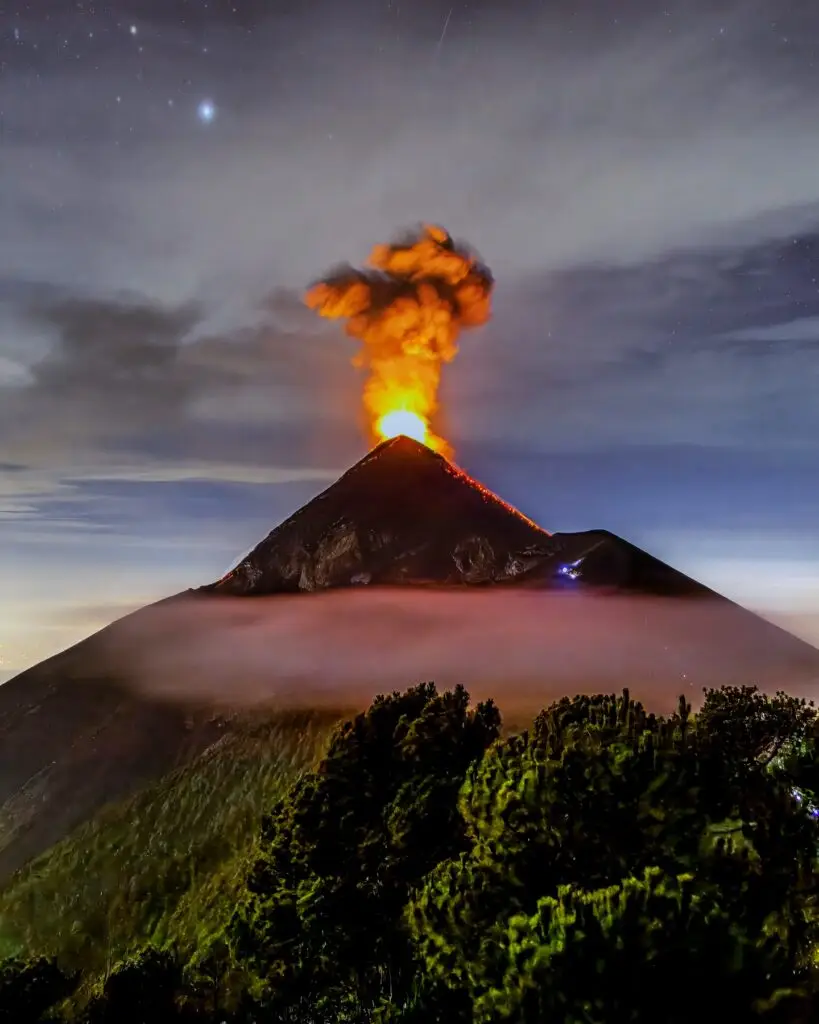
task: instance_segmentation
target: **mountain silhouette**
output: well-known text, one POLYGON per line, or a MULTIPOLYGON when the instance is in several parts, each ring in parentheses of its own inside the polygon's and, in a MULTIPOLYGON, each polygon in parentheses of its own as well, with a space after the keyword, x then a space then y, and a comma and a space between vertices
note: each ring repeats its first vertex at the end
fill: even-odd
POLYGON ((607 531, 550 534, 440 455, 415 440, 402 436, 381 443, 333 484, 277 527, 225 576, 204 588, 203 592, 255 596, 359 585, 470 585, 505 584, 560 587, 575 581, 579 587, 605 587, 657 595, 711 595, 712 591, 607 531))
POLYGON ((332 485, 272 531, 232 571, 206 589, 214 593, 252 595, 318 590, 329 587, 357 585, 485 584, 513 579, 557 550, 549 534, 434 451, 410 438, 402 436, 381 443, 332 485))

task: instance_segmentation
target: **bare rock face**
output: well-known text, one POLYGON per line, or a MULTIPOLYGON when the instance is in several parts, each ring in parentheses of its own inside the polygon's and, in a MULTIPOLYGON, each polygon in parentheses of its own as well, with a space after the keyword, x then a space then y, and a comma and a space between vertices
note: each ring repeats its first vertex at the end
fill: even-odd
POLYGON ((349 522, 342 520, 332 528, 328 534, 317 545, 314 555, 303 565, 300 580, 300 590, 315 590, 331 586, 334 580, 353 576, 362 563, 362 551, 354 525, 349 522))
POLYGON ((210 593, 253 596, 362 585, 455 586, 517 585, 556 588, 608 588, 671 596, 715 596, 706 588, 605 530, 563 535, 548 533, 447 460, 420 443, 403 436, 380 444, 331 486, 271 532, 233 571, 203 590, 210 593))
POLYGON ((401 436, 377 447, 329 488, 270 533, 234 570, 207 589, 215 593, 251 595, 314 590, 367 583, 387 585, 415 584, 487 584, 513 578, 540 561, 555 556, 557 549, 549 534, 432 450, 401 436))
MULTIPOLYGON (((498 560, 492 547, 486 538, 481 536, 471 536, 457 543, 452 555, 453 560, 462 579, 466 583, 488 583, 493 581, 497 578, 499 569, 498 560)), ((504 578, 506 574, 505 565, 500 568, 500 576, 504 578)))

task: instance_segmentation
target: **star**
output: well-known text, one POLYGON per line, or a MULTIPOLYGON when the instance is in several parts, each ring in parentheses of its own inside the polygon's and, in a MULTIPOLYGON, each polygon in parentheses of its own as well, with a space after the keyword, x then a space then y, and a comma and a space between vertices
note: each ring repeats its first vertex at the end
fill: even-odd
POLYGON ((200 121, 204 124, 209 124, 214 120, 216 113, 216 109, 214 103, 209 100, 202 100, 199 104, 197 110, 197 115, 200 121))
POLYGON ((129 30, 131 35, 133 36, 137 35, 137 26, 134 24, 132 24, 129 30))

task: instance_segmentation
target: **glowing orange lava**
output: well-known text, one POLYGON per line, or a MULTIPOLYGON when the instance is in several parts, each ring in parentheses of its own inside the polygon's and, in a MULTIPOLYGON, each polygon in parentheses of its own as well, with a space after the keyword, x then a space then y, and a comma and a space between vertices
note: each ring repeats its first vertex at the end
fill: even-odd
POLYGON ((372 250, 368 266, 362 270, 343 265, 312 285, 303 297, 306 305, 325 318, 346 320, 346 333, 362 343, 353 364, 366 372, 362 395, 370 442, 405 435, 450 458, 453 450, 432 428, 440 420, 438 399, 443 367, 453 360, 458 350, 457 339, 463 330, 483 325, 489 318, 493 277, 476 255, 454 241, 443 228, 427 224, 389 245, 378 245, 372 250))
POLYGON ((376 424, 376 431, 379 437, 385 440, 403 435, 423 443, 427 441, 429 430, 427 423, 423 417, 411 411, 398 409, 383 415, 376 424))

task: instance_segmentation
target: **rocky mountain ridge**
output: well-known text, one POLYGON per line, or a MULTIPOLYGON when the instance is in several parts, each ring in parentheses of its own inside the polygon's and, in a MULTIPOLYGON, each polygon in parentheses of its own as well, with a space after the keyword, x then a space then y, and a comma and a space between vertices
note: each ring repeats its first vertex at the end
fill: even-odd
POLYGON ((712 592, 605 530, 563 535, 549 533, 439 454, 404 436, 384 441, 323 492, 274 529, 233 570, 201 591, 225 595, 259 596, 280 593, 311 592, 331 588, 363 585, 522 585, 549 588, 568 586, 630 588, 658 594, 703 594, 712 592))

